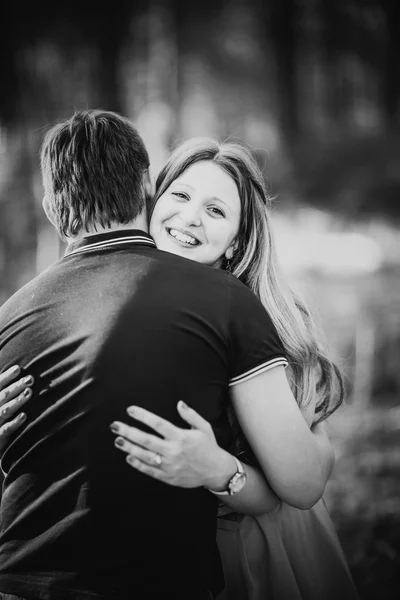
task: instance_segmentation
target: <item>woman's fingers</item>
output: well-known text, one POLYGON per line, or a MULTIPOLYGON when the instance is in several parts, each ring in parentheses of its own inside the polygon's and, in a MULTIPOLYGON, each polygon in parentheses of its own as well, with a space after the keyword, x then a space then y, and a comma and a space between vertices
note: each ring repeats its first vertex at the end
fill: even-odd
POLYGON ((0 374, 0 389, 2 389, 6 386, 18 376, 20 372, 20 368, 18 365, 14 365, 5 371, 4 373, 0 374))
POLYGON ((0 407, 7 403, 12 399, 20 395, 25 389, 29 389, 29 386, 33 385, 34 380, 32 376, 27 376, 22 378, 15 382, 12 382, 13 376, 9 374, 10 369, 4 373, 0 377, 2 378, 0 382, 0 407))
POLYGON ((0 425, 4 423, 14 417, 16 413, 20 411, 21 407, 29 400, 32 395, 32 391, 31 388, 27 388, 22 392, 15 398, 4 403, 0 407, 0 425))
POLYGON ((143 431, 120 422, 113 422, 110 426, 111 431, 131 442, 151 451, 162 454, 165 449, 166 442, 160 438, 151 434, 146 433, 143 431))
POLYGON ((154 430, 163 437, 169 439, 175 439, 179 433, 180 430, 170 422, 141 407, 135 406, 131 406, 126 409, 130 417, 143 423, 154 430))
POLYGON ((168 483, 166 477, 165 472, 160 469, 156 467, 152 467, 138 459, 128 454, 126 460, 132 467, 145 474, 155 479, 168 483))
POLYGON ((21 426, 26 420, 26 413, 21 413, 12 420, 7 422, 0 427, 0 452, 6 446, 10 438, 21 426))
POLYGON ((26 420, 26 414, 20 412, 21 408, 32 397, 32 391, 30 387, 34 381, 32 376, 28 376, 20 379, 17 382, 13 381, 20 373, 20 367, 15 365, 0 375, 0 451, 4 450, 10 439, 26 420))
POLYGON ((128 440, 122 437, 118 436, 114 443, 117 448, 127 453, 127 462, 133 467, 143 473, 153 478, 167 482, 167 474, 162 469, 164 457, 158 452, 148 450, 128 441, 128 440))
POLYGON ((158 468, 162 467, 163 459, 162 455, 158 453, 141 447, 128 441, 122 437, 117 437, 114 442, 116 447, 121 450, 127 453, 131 456, 145 463, 150 466, 158 468))
POLYGON ((210 423, 206 420, 197 412, 193 409, 186 405, 183 401, 179 401, 177 406, 180 416, 188 423, 193 427, 200 430, 205 431, 211 429, 210 423))
POLYGON ((11 382, 20 374, 20 368, 18 365, 14 365, 14 366, 7 369, 4 373, 0 374, 0 405, 5 401, 6 401, 10 394, 10 386, 11 382))

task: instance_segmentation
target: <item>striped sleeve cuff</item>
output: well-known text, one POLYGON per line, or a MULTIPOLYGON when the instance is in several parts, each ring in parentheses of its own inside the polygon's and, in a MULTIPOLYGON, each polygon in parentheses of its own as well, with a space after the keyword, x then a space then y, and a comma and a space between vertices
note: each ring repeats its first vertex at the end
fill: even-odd
POLYGON ((286 368, 288 366, 288 362, 286 358, 282 356, 270 360, 257 366, 252 369, 247 371, 244 373, 232 378, 229 382, 229 387, 236 385, 264 372, 278 366, 282 366, 286 368))

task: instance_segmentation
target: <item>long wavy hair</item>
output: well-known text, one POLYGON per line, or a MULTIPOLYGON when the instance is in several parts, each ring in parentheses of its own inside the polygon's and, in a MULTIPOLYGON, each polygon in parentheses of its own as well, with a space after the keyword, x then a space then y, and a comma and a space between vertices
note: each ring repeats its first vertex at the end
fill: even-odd
POLYGON ((236 183, 241 203, 241 220, 236 243, 237 248, 231 261, 231 272, 256 294, 269 314, 283 343, 289 364, 289 383, 298 405, 303 408, 316 399, 314 423, 321 422, 334 412, 343 401, 344 393, 343 379, 339 369, 330 357, 322 336, 318 334, 311 313, 302 299, 290 289, 282 273, 276 253, 271 223, 271 201, 262 172, 251 149, 243 143, 221 142, 211 137, 190 138, 175 149, 156 180, 156 192, 149 208, 150 215, 157 201, 173 182, 191 165, 200 161, 212 161, 229 174, 236 183))

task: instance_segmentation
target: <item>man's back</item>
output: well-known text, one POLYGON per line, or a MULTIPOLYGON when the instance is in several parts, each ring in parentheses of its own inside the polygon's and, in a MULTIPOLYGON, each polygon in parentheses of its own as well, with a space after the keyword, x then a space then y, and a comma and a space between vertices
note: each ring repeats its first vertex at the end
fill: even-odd
MULTIPOLYGON (((156 250, 135 240, 113 247, 83 250, 65 257, 25 287, 0 309, 0 346, 3 369, 19 361, 35 378, 34 397, 27 408, 27 425, 6 451, 1 465, 6 475, 2 505, 0 549, 0 587, 6 581, 7 591, 24 596, 47 583, 53 598, 58 588, 86 590, 123 597, 138 590, 135 586, 157 587, 164 579, 191 581, 206 585, 214 547, 216 499, 205 490, 175 488, 152 479, 129 467, 114 446, 109 426, 113 420, 127 420, 126 406, 138 404, 183 427, 175 407, 179 399, 184 399, 217 427, 224 421, 229 375, 229 351, 226 277, 217 271, 156 250), (20 578, 27 573, 28 589, 21 587, 20 578)), ((107 240, 105 235, 91 239, 107 240)))

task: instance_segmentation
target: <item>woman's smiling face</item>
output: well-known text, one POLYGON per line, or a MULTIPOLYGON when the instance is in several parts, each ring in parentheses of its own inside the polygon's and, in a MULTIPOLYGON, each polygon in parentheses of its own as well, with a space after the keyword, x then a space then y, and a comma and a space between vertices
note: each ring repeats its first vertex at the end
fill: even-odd
POLYGON ((150 233, 159 249, 212 266, 219 266, 224 255, 231 259, 236 237, 239 231, 241 212, 241 204, 237 186, 228 173, 212 161, 206 160, 192 164, 178 177, 160 197, 155 206, 150 223, 150 233))

